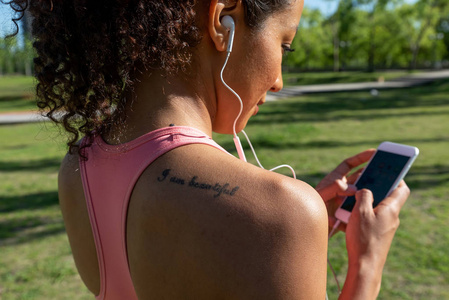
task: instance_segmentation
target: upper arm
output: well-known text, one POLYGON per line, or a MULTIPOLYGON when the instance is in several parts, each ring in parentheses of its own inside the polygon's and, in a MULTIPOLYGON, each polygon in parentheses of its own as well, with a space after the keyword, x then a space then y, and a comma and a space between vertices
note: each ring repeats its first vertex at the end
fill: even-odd
POLYGON ((98 264, 94 240, 84 195, 79 165, 79 158, 77 154, 67 154, 61 164, 58 179, 58 187, 59 201, 67 234, 76 266, 84 283, 93 294, 98 295, 100 288, 100 282, 98 264))
POLYGON ((76 154, 67 154, 64 158, 61 164, 58 176, 58 193, 60 206, 63 214, 64 220, 69 222, 65 225, 69 227, 72 223, 72 218, 75 222, 78 216, 74 215, 79 211, 83 211, 85 207, 84 194, 81 178, 78 157, 76 154))
POLYGON ((138 294, 145 296, 170 293, 174 295, 195 295, 195 299, 220 298, 251 299, 324 299, 326 280, 327 231, 327 214, 322 200, 312 187, 302 182, 263 170, 237 160, 227 155, 222 156, 206 152, 204 146, 194 145, 168 153, 145 171, 135 188, 130 203, 128 218, 128 250, 131 272, 138 294), (240 187, 234 195, 224 194, 214 198, 215 192, 187 185, 194 176, 198 182, 229 184, 230 188, 240 187), (163 170, 171 169, 169 177, 185 179, 184 185, 171 182, 167 179, 161 182, 163 170))
POLYGON ((61 164, 58 176, 58 193, 60 205, 62 211, 65 218, 69 216, 68 212, 75 209, 75 211, 79 201, 75 201, 72 199, 76 198, 78 186, 81 184, 81 180, 79 172, 79 165, 76 155, 66 154, 61 164))
POLYGON ((288 193, 283 197, 287 197, 286 202, 291 204, 292 208, 286 212, 286 217, 282 223, 285 229, 286 234, 286 238, 283 244, 284 252, 282 256, 284 261, 280 267, 285 269, 285 277, 286 283, 289 287, 287 291, 292 291, 292 293, 282 299, 325 299, 327 264, 327 241, 328 223, 327 212, 324 203, 321 198, 312 187, 304 183, 296 183, 289 180, 288 184, 284 184, 284 190, 288 193))

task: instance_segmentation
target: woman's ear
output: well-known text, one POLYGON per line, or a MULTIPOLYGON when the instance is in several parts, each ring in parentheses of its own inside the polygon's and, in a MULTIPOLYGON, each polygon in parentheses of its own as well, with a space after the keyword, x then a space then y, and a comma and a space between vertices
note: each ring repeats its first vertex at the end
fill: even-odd
MULTIPOLYGON (((239 8, 241 5, 241 1, 237 1, 232 5, 228 5, 221 0, 212 0, 210 4, 209 11, 209 15, 207 23, 209 33, 210 37, 213 42, 215 46, 216 50, 221 52, 226 51, 229 37, 229 29, 222 24, 222 20, 223 16, 227 15, 231 15, 235 19, 234 15, 240 10, 239 8)), ((230 1, 223 1, 228 2, 230 1)))

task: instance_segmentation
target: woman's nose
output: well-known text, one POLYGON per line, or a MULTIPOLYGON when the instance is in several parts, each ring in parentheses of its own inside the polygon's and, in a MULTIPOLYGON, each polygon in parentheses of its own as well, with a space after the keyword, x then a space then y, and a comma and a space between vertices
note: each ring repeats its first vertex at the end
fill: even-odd
POLYGON ((279 92, 283 87, 283 83, 282 74, 280 74, 273 85, 270 90, 272 92, 279 92))

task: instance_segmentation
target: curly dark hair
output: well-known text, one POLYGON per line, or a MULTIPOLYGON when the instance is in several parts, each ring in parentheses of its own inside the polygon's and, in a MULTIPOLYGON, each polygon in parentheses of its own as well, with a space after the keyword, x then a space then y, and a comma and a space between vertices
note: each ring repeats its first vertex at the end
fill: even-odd
MULTIPOLYGON (((8 1, 0 0, 3 4, 9 4, 18 15, 13 19, 16 26, 15 36, 18 31, 17 23, 28 9, 33 18, 32 26, 33 46, 37 55, 34 60, 37 82, 36 90, 37 104, 43 114, 55 122, 61 124, 69 134, 68 139, 69 153, 80 146, 76 144, 81 133, 89 139, 95 134, 105 134, 113 126, 123 122, 125 117, 123 113, 127 99, 126 95, 132 94, 136 72, 143 70, 160 70, 168 74, 175 74, 186 71, 192 56, 192 49, 202 40, 201 31, 197 24, 197 5, 208 5, 211 1, 203 0, 17 0, 8 1)), ((271 14, 283 8, 293 0, 241 0, 244 7, 246 22, 249 27, 254 28, 260 24, 271 14)))

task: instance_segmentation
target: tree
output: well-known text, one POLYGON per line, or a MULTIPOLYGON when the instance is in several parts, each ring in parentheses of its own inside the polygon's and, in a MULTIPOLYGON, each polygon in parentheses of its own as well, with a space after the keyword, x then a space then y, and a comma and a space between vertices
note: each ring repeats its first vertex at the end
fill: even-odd
POLYGON ((1 72, 0 74, 7 74, 14 73, 15 69, 14 63, 15 61, 15 55, 13 49, 16 47, 17 43, 17 38, 15 37, 11 37, 6 39, 7 38, 0 39, 0 66, 1 72))
POLYGON ((4 75, 4 71, 6 58, 7 49, 6 48, 6 44, 4 40, 5 39, 0 38, 0 76, 4 75))
POLYGON ((300 23, 298 28, 298 32, 292 43, 292 48, 296 49, 296 51, 288 54, 284 60, 284 63, 293 67, 299 67, 305 69, 324 68, 329 62, 329 57, 332 52, 331 45, 328 41, 331 37, 327 32, 327 28, 323 27, 324 18, 319 10, 304 8, 300 23))
POLYGON ((436 31, 436 34, 443 38, 440 39, 441 50, 440 59, 442 60, 444 59, 449 60, 449 3, 445 3, 447 4, 442 7, 442 12, 441 12, 439 21, 437 23, 435 31, 436 31))
POLYGON ((376 49, 378 45, 376 42, 376 37, 378 30, 379 23, 377 18, 380 13, 380 15, 385 14, 387 6, 393 0, 355 0, 357 5, 363 7, 368 12, 367 16, 368 26, 368 35, 367 54, 368 52, 367 61, 367 69, 369 72, 373 72, 375 68, 376 53, 376 49))
POLYGON ((404 27, 404 34, 408 37, 409 45, 409 50, 411 54, 409 65, 409 69, 415 69, 417 66, 418 56, 423 44, 428 43, 432 39, 431 36, 436 34, 435 33, 438 23, 441 19, 442 12, 446 12, 449 8, 449 3, 445 0, 420 0, 413 5, 404 5, 400 8, 400 12, 403 17, 404 27))
MULTIPOLYGON (((354 2, 351 0, 341 0, 339 4, 337 12, 339 22, 338 30, 337 39, 334 40, 334 48, 338 54, 336 58, 338 62, 338 69, 343 69, 347 66, 348 50, 352 45, 352 40, 351 31, 353 27, 356 20, 356 13, 354 10, 354 2)), ((334 68, 337 67, 334 62, 334 68)))
MULTIPOLYGON (((340 69, 340 45, 339 32, 341 19, 340 18, 340 10, 341 1, 339 0, 335 0, 337 4, 337 11, 327 19, 323 25, 325 26, 330 27, 330 31, 332 34, 332 43, 333 49, 332 47, 333 59, 333 68, 334 72, 338 72, 340 69)), ((331 2, 334 0, 328 0, 327 1, 331 2)), ((349 1, 341 0, 345 2, 349 1)))

